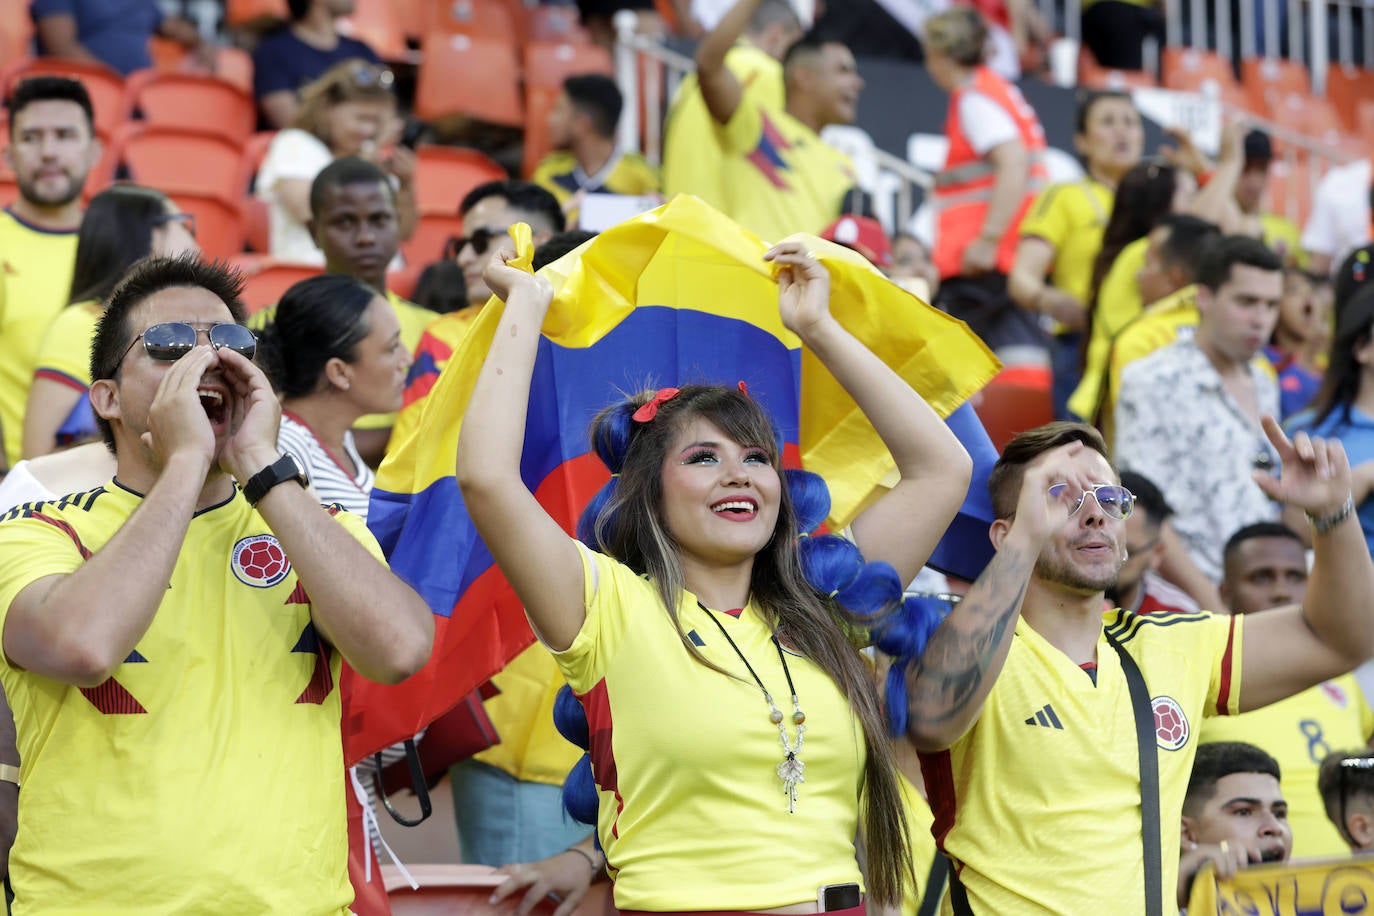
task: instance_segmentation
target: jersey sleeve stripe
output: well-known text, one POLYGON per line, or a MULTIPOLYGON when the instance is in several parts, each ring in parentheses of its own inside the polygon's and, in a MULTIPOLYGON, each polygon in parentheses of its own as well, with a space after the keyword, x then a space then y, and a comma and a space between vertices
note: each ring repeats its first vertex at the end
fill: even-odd
POLYGON ((84 545, 73 527, 63 520, 34 511, 26 513, 25 517, 35 519, 51 525, 66 534, 72 541, 83 559, 89 559, 92 555, 91 551, 84 545))
POLYGON ((83 394, 88 391, 88 387, 85 383, 73 376, 57 369, 44 367, 35 370, 34 377, 47 379, 63 385, 83 394))
POLYGON ((933 753, 918 753, 920 765, 934 817, 932 833, 939 849, 944 852, 946 837, 955 824, 957 804, 949 750, 933 753))
POLYGON ((1221 673, 1217 704, 1217 712, 1220 716, 1229 714, 1230 698, 1232 678, 1235 625, 1236 619, 1233 615, 1229 622, 1227 641, 1221 664, 1221 673))

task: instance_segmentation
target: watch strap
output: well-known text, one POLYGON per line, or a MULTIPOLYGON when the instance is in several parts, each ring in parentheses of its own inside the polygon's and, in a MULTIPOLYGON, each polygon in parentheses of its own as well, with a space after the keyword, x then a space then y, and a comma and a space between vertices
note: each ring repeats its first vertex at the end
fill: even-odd
POLYGON ((294 457, 288 454, 284 454, 275 461, 251 477, 243 487, 244 496, 250 506, 255 506, 271 489, 284 482, 295 480, 304 488, 309 485, 300 466, 294 457))

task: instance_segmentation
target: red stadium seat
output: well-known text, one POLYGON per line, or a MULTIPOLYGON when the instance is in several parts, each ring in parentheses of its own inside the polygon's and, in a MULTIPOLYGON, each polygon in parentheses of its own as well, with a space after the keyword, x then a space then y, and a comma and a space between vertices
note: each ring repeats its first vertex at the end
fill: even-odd
POLYGON ((246 194, 240 202, 240 211, 242 216, 244 244, 251 251, 266 254, 270 251, 270 214, 267 202, 253 195, 246 194))
POLYGON ((473 37, 465 34, 447 34, 431 33, 424 41, 415 94, 414 113, 419 119, 431 121, 457 115, 497 125, 517 127, 524 123, 523 105, 519 93, 519 68, 513 46, 504 39, 496 40, 473 37))
POLYGON ((1328 67, 1326 77, 1326 98, 1334 105, 1341 117, 1347 130, 1358 133, 1360 128, 1358 110, 1360 102, 1367 100, 1374 100, 1374 71, 1356 67, 1347 67, 1337 64, 1333 64, 1328 67))
POLYGON ((319 266, 280 261, 268 258, 258 263, 256 268, 251 273, 247 273, 243 298, 246 308, 250 314, 276 303, 285 291, 297 282, 321 274, 323 269, 319 266))
POLYGON ((1158 84, 1152 75, 1144 71, 1130 71, 1107 68, 1100 66, 1091 52, 1085 46, 1080 48, 1077 69, 1077 80, 1080 85, 1095 89, 1123 90, 1135 87, 1144 88, 1156 88, 1158 84))
POLYGON ((196 237, 202 251, 207 258, 227 259, 243 251, 244 239, 242 217, 237 205, 213 194, 199 194, 179 191, 168 193, 182 212, 193 214, 196 219, 196 237))
POLYGON ((1214 84, 1223 103, 1246 110, 1255 110, 1252 102, 1236 79, 1230 62, 1214 52, 1205 52, 1187 48, 1169 48, 1162 52, 1161 66, 1162 84, 1165 88, 1193 92, 1203 91, 1205 85, 1210 82, 1214 84))
POLYGON ((102 64, 52 58, 33 58, 8 68, 3 75, 4 94, 7 99, 18 82, 29 76, 46 75, 63 76, 81 80, 91 98, 97 134, 108 138, 118 125, 128 119, 128 109, 124 79, 120 74, 102 64))
POLYGON ((520 43, 519 23, 512 6, 504 0, 426 0, 428 7, 426 36, 434 33, 449 34, 460 34, 503 41, 516 45, 520 43))
POLYGON ((422 143, 416 148, 415 195, 418 211, 423 214, 453 215, 457 213, 459 204, 467 193, 480 184, 509 177, 501 166, 483 153, 473 149, 422 143))
MULTIPOLYGON (((154 35, 149 42, 149 50, 154 70, 212 75, 229 82, 251 94, 253 89, 253 76, 251 55, 243 49, 226 45, 216 46, 213 72, 204 68, 186 47, 174 41, 154 35)), ((130 80, 137 74, 130 74, 130 80)))
POLYGON ((241 145, 232 142, 220 135, 153 124, 146 125, 131 122, 123 127, 112 140, 114 161, 125 167, 131 180, 171 193, 182 191, 217 196, 236 207, 243 194, 243 153, 241 145))
POLYGON ((1304 225, 1310 210, 1313 191, 1308 163, 1305 158, 1296 156, 1291 158, 1285 156, 1275 160, 1270 169, 1267 191, 1269 198, 1267 209, 1275 214, 1293 219, 1299 226, 1304 225))
POLYGON ((288 21, 289 12, 286 0, 225 0, 225 24, 232 28, 256 25, 266 20, 288 21))
POLYGON ((19 2, 0 3, 0 68, 12 66, 30 57, 34 30, 27 3, 19 2))
POLYGON ((563 81, 569 76, 593 73, 614 76, 614 65, 609 52, 599 46, 564 42, 532 42, 525 46, 525 129, 522 171, 527 178, 549 150, 547 118, 561 91, 563 81))
POLYGON ((541 4, 529 10, 528 42, 564 42, 584 44, 591 42, 590 37, 581 25, 578 11, 575 6, 541 4))
POLYGON ((401 244, 401 251, 408 265, 417 265, 422 267, 443 258, 449 239, 461 237, 463 232, 463 219, 455 213, 447 215, 435 213, 427 213, 420 216, 411 237, 401 244))
POLYGON ((1258 107, 1251 110, 1264 111, 1269 107, 1268 100, 1272 93, 1295 94, 1310 98, 1312 94, 1310 80, 1305 66, 1291 61, 1269 58, 1251 58, 1242 61, 1241 70, 1243 84, 1254 105, 1258 107))
POLYGON ((393 5, 394 0, 355 0, 353 13, 337 21, 339 33, 367 43, 382 59, 389 61, 402 61, 408 59, 410 54, 402 21, 393 5))
POLYGON ((1053 420, 1050 375, 1048 367, 1028 366, 1015 366, 1002 370, 978 395, 974 408, 999 453, 1016 434, 1040 426, 1053 420))
POLYGON ((243 144, 253 132, 257 121, 256 103, 250 93, 225 80, 213 76, 178 72, 141 71, 129 80, 129 108, 148 123, 195 129, 222 135, 236 144, 243 144))

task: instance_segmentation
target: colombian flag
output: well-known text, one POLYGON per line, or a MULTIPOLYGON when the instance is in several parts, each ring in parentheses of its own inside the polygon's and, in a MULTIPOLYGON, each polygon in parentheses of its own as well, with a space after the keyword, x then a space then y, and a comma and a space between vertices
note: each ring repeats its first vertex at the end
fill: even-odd
MULTIPOLYGON (((571 534, 581 510, 609 477, 606 469, 589 449, 586 430, 596 412, 631 391, 686 382, 747 383, 749 394, 769 409, 782 435, 786 462, 823 474, 832 490, 831 527, 843 527, 878 493, 894 465, 874 430, 839 384, 779 321, 774 267, 761 258, 769 246, 696 198, 681 195, 662 207, 612 228, 542 270, 556 291, 544 325, 532 384, 521 471, 526 485, 571 534)), ((381 686, 349 674, 344 740, 349 764, 422 728, 479 686, 534 640, 521 608, 468 519, 452 472, 462 416, 504 306, 494 297, 482 311, 423 404, 419 425, 403 442, 393 443, 373 490, 369 521, 396 573, 416 588, 437 616, 434 652, 426 668, 400 685, 381 686)), ((949 420, 976 459, 973 494, 940 551, 949 572, 975 575, 991 555, 986 532, 992 516, 981 484, 996 454, 965 400, 996 374, 999 363, 966 327, 889 282, 857 252, 810 237, 806 240, 832 274, 832 314, 949 420)), ((525 268, 533 255, 528 226, 512 229, 525 268)))

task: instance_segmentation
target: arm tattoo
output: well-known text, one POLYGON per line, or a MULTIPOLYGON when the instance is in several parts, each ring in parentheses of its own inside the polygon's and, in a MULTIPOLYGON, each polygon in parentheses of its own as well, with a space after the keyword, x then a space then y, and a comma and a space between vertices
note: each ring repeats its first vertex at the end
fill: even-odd
POLYGON ((1009 550, 997 554, 966 597, 934 632, 918 664, 908 676, 909 712, 911 721, 930 724, 945 723, 977 712, 1001 667, 1001 662, 993 663, 1004 650, 1027 590, 1033 557, 1021 551, 1009 550))

